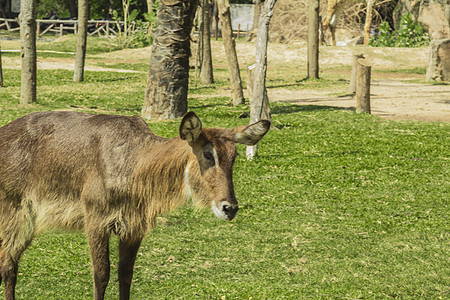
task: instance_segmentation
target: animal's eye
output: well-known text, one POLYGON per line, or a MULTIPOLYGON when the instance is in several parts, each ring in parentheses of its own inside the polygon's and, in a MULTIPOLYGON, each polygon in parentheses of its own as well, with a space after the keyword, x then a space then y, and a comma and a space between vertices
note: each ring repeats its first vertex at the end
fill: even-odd
POLYGON ((207 150, 203 152, 204 158, 208 160, 213 161, 214 159, 212 152, 208 150, 207 150))

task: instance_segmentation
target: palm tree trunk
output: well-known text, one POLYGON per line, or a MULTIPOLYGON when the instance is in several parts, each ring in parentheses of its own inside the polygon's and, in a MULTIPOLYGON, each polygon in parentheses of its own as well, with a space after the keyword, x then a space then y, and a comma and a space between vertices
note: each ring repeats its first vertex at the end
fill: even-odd
POLYGON ((180 117, 187 112, 187 101, 189 70, 190 42, 190 35, 197 6, 197 0, 160 0, 158 14, 158 24, 154 34, 154 40, 148 75, 148 79, 143 108, 142 109, 142 118, 149 120, 154 120, 171 119, 180 117))

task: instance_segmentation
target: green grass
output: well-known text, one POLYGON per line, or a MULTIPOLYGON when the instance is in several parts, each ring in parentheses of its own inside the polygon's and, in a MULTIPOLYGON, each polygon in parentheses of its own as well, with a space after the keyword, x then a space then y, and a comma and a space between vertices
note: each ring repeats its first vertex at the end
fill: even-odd
MULTIPOLYGON (((310 106, 274 103, 272 109, 274 127, 260 143, 259 156, 252 161, 245 160, 245 147, 238 146, 240 154, 235 164, 234 181, 240 210, 236 219, 229 223, 216 219, 209 209, 200 211, 188 206, 164 216, 144 241, 138 255, 132 291, 132 299, 347 299, 443 299, 449 297, 449 180, 449 123, 395 122, 332 107, 310 106)), ((0 90, 0 126, 31 111, 65 109, 131 115, 139 114, 143 99, 146 80, 146 73, 86 72, 86 82, 72 83, 72 71, 56 70, 42 70, 38 72, 38 104, 18 106, 20 87, 20 71, 5 69, 4 74, 6 86, 0 90)), ((85 235, 78 232, 55 231, 40 235, 24 254, 21 260, 17 290, 18 299, 89 299, 93 297, 90 261, 85 235)), ((205 97, 189 98, 189 107, 200 116, 205 126, 233 127, 247 124, 249 120, 237 118, 241 113, 249 110, 248 104, 232 108, 228 97, 216 97, 212 95, 216 86, 194 88, 192 75, 190 95, 201 94, 205 97)), ((111 240, 112 276, 107 291, 107 299, 118 299, 117 268, 117 238, 111 240)), ((151 128, 160 135, 171 136, 177 135, 179 120, 150 123, 151 128)), ((314 81, 302 81, 299 73, 297 88, 320 88, 325 85, 342 85, 336 77, 314 81)), ((226 71, 217 72, 218 86, 227 86, 226 71)), ((274 73, 269 84, 282 84, 283 74, 274 73)))
POLYGON ((426 69, 424 66, 423 68, 415 67, 416 68, 399 69, 383 70, 384 73, 397 73, 412 74, 416 74, 425 75, 426 73, 426 69))

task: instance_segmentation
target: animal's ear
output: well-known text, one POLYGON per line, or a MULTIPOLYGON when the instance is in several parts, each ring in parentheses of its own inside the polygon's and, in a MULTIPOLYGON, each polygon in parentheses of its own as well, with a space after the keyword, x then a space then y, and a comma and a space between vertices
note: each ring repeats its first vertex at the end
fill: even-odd
POLYGON ((238 127, 233 129, 234 134, 234 142, 242 144, 252 146, 254 145, 267 133, 271 126, 271 122, 267 120, 262 120, 247 126, 238 127))
POLYGON ((183 118, 181 122, 179 130, 180 138, 189 142, 194 142, 200 135, 202 128, 202 124, 200 120, 197 115, 193 112, 188 112, 183 118))

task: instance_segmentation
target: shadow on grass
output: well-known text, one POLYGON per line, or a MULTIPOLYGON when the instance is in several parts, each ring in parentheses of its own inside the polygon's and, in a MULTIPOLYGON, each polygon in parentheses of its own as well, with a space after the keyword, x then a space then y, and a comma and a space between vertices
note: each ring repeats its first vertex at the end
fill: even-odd
POLYGON ((349 107, 338 107, 334 106, 316 105, 308 105, 288 104, 290 105, 276 106, 271 108, 271 113, 272 115, 281 114, 288 114, 300 112, 310 112, 314 111, 331 110, 340 110, 353 111, 356 109, 349 107))
MULTIPOLYGON (((303 79, 297 80, 293 83, 277 85, 270 85, 270 83, 267 87, 267 89, 280 88, 292 87, 297 86, 299 87, 304 85, 304 83, 311 79, 307 78, 309 77, 304 77, 303 79)), ((269 82, 271 81, 269 80, 268 80, 269 82)), ((314 80, 313 78, 312 80, 314 80)))

